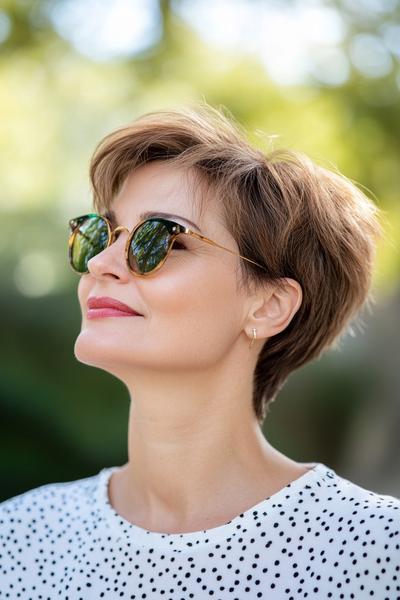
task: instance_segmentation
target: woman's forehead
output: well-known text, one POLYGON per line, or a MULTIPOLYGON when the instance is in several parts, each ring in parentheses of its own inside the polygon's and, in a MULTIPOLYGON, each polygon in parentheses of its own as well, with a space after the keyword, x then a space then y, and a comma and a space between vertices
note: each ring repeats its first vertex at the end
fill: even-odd
POLYGON ((218 232, 225 229, 218 201, 214 198, 203 182, 199 174, 175 165, 171 165, 166 161, 154 161, 138 168, 128 174, 123 183, 118 193, 107 209, 112 221, 117 220, 128 214, 137 213, 136 221, 151 216, 161 216, 163 212, 166 218, 174 218, 166 215, 179 216, 187 221, 185 225, 206 235, 211 231, 218 232))

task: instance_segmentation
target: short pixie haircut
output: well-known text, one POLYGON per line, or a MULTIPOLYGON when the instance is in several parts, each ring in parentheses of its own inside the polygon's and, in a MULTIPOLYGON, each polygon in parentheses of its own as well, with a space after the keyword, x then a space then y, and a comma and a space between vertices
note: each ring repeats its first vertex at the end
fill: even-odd
POLYGON ((259 354, 253 378, 253 409, 260 425, 265 418, 269 407, 291 372, 321 355, 328 347, 337 347, 346 330, 365 304, 370 307, 374 300, 370 288, 377 243, 382 236, 381 211, 356 185, 343 176, 316 164, 302 153, 285 150, 260 151, 247 141, 245 131, 224 108, 217 109, 203 103, 194 107, 150 112, 105 136, 96 147, 89 167, 94 209, 100 213, 106 212, 118 193, 127 175, 137 168, 153 161, 167 161, 180 167, 196 181, 195 192, 202 190, 203 200, 208 192, 218 201, 226 228, 237 242, 239 253, 262 265, 264 269, 240 258, 238 284, 249 290, 255 285, 281 285, 284 278, 292 278, 301 284, 303 295, 301 305, 285 329, 265 341, 259 354))

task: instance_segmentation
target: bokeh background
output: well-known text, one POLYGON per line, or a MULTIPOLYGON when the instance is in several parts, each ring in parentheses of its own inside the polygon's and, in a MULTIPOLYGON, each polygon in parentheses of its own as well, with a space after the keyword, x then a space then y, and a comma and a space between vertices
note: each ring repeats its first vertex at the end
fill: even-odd
POLYGON ((107 373, 79 363, 72 354, 81 319, 76 292, 78 277, 67 264, 67 220, 92 208, 87 166, 95 146, 104 135, 148 111, 202 101, 227 108, 247 130, 250 139, 258 146, 288 147, 306 152, 319 163, 337 168, 364 188, 384 212, 387 222, 385 240, 380 244, 373 284, 376 303, 336 349, 291 375, 271 409, 263 430, 273 445, 296 461, 322 461, 345 477, 373 491, 400 496, 400 326, 399 178, 400 136, 400 6, 397 0, 313 0, 309 1, 237 0, 3 0, 0 11, 0 255, 1 307, 0 406, 1 500, 46 483, 72 480, 96 474, 102 467, 126 463, 129 398, 124 385, 107 373))

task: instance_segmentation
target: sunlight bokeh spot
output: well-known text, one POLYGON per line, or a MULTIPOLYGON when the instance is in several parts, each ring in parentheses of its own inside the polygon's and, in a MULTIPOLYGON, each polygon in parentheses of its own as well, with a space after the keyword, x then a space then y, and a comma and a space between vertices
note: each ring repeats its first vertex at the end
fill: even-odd
POLYGON ((382 77, 388 74, 392 68, 392 59, 388 51, 382 41, 376 36, 369 34, 359 34, 354 37, 350 46, 350 51, 351 59, 356 68, 365 75, 369 77, 382 77))
POLYGON ((66 0, 61 3, 56 3, 51 7, 50 16, 58 33, 73 44, 78 51, 94 60, 105 60, 132 55, 152 46, 160 36, 161 32, 158 1, 150 0, 114 0, 110 3, 105 0, 66 0))
POLYGON ((14 281, 19 291, 23 294, 30 297, 40 297, 52 292, 56 285, 56 267, 50 253, 40 251, 36 251, 24 255, 19 261, 14 272, 14 281))
POLYGON ((3 43, 8 37, 10 33, 11 27, 11 23, 10 19, 6 13, 2 11, 0 11, 0 43, 3 43))

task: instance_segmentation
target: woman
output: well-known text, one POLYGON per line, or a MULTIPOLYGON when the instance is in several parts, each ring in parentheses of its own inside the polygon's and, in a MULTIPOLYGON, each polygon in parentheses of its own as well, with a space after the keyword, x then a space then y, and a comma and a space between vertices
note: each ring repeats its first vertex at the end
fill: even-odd
POLYGON ((381 229, 377 207, 344 177, 317 166, 304 156, 289 152, 267 155, 250 145, 232 119, 210 107, 149 113, 105 137, 96 149, 89 169, 94 195, 94 212, 70 220, 69 257, 71 267, 80 274, 78 293, 83 323, 74 347, 78 361, 107 371, 125 383, 131 396, 127 463, 80 480, 44 485, 0 504, 2 545, 2 598, 53 598, 240 598, 399 598, 399 499, 367 490, 343 478, 323 463, 300 463, 282 454, 264 438, 261 428, 269 407, 291 372, 334 345, 369 298, 372 266, 381 229))

